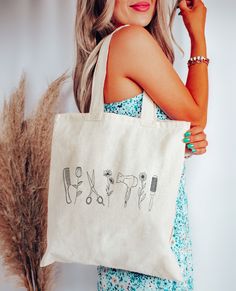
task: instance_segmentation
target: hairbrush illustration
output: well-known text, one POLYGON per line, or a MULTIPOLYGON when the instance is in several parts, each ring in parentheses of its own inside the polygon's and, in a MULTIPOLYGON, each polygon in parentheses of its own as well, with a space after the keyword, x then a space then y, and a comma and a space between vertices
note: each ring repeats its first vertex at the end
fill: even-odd
POLYGON ((138 183, 138 180, 136 176, 132 175, 123 175, 123 174, 119 172, 117 176, 116 182, 119 183, 123 183, 125 184, 127 188, 126 192, 125 197, 124 207, 126 207, 131 194, 131 192, 132 188, 136 187, 138 183))
POLYGON ((158 179, 156 175, 155 174, 152 178, 150 189, 150 197, 149 206, 148 210, 151 211, 153 205, 153 201, 156 194, 157 187, 157 183, 158 179))

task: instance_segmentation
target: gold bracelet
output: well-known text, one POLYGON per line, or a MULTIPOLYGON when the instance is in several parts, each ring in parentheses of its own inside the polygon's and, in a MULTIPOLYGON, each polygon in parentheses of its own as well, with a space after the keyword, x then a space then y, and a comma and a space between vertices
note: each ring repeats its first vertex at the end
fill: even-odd
POLYGON ((210 61, 209 58, 202 56, 193 56, 195 57, 191 57, 188 61, 188 63, 187 61, 188 66, 190 66, 197 63, 201 63, 203 62, 207 64, 208 65, 210 61))

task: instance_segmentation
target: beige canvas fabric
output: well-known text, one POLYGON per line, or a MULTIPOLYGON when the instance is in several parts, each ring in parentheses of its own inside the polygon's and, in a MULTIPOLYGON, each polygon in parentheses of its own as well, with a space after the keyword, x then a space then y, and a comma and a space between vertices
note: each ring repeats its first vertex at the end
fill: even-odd
POLYGON ((62 113, 56 115, 53 134, 50 170, 48 201, 47 249, 40 263, 41 268, 54 262, 76 262, 84 264, 99 265, 127 270, 168 279, 184 281, 176 258, 171 249, 171 235, 174 224, 176 201, 184 160, 185 145, 182 140, 185 132, 190 128, 190 122, 170 120, 157 120, 155 113, 156 105, 144 91, 141 118, 104 112, 103 91, 109 45, 113 33, 126 25, 118 28, 105 38, 100 49, 93 80, 90 113, 62 113))

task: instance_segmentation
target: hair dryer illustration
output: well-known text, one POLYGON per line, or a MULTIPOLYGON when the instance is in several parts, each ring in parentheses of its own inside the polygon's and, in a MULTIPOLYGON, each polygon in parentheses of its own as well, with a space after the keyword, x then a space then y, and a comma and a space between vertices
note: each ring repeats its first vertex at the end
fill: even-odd
POLYGON ((127 203, 130 197, 131 192, 132 188, 137 186, 138 182, 138 178, 132 175, 123 175, 123 174, 119 172, 117 176, 116 182, 119 183, 123 183, 127 186, 127 190, 126 190, 124 206, 125 208, 127 205, 127 203))

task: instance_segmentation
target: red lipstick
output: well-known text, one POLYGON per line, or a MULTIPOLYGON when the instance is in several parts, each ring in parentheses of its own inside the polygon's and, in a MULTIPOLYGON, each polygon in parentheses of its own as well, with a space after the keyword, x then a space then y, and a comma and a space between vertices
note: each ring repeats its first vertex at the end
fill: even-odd
POLYGON ((131 7, 135 10, 140 12, 144 12, 148 10, 150 7, 150 6, 149 2, 145 1, 141 1, 136 3, 132 5, 129 6, 131 7))

